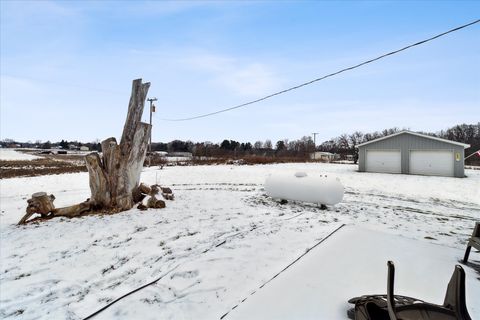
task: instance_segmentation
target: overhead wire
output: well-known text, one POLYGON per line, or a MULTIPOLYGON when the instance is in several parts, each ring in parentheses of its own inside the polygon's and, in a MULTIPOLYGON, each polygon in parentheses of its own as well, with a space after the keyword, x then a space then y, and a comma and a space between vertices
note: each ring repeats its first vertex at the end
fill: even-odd
POLYGON ((158 120, 175 122, 180 121, 188 121, 207 117, 245 107, 268 99, 303 87, 347 71, 349 71, 374 62, 384 58, 401 52, 416 46, 418 46, 449 34, 471 26, 480 22, 480 18, 474 21, 449 30, 431 37, 406 46, 402 48, 383 54, 377 57, 340 70, 320 77, 300 84, 265 96, 251 101, 227 108, 222 109, 212 112, 184 118, 161 118, 158 120))

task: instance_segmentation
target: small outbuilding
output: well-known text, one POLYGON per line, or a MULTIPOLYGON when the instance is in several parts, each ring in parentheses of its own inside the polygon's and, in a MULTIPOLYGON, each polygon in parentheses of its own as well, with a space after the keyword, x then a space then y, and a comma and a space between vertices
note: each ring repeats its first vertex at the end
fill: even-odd
POLYGON ((330 162, 336 160, 336 154, 328 152, 323 152, 315 151, 317 152, 310 153, 310 159, 313 160, 318 160, 326 162, 330 162))
POLYGON ((470 147, 470 145, 409 131, 402 131, 397 133, 363 143, 357 146, 359 150, 359 171, 364 172, 397 173, 441 176, 458 177, 464 177, 464 150, 470 147))

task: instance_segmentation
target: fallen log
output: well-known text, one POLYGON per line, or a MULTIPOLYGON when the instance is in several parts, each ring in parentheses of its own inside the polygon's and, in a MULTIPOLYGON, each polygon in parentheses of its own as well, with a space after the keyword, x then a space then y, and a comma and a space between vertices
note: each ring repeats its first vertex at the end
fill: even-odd
POLYGON ((37 192, 32 195, 32 198, 27 200, 28 205, 26 211, 26 213, 19 222, 18 224, 23 224, 27 222, 29 218, 35 214, 40 214, 40 220, 44 220, 62 216, 67 217, 74 217, 79 216, 86 212, 90 211, 92 209, 92 205, 89 200, 72 206, 60 208, 55 208, 53 202, 55 199, 54 195, 49 195, 45 192, 37 192))

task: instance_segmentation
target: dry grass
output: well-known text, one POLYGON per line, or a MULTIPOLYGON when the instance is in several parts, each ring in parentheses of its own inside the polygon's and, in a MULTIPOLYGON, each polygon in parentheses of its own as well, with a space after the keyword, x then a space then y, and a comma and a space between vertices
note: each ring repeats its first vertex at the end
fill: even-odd
POLYGON ((311 161, 302 158, 296 157, 281 157, 261 156, 249 155, 238 159, 234 159, 226 157, 220 157, 212 159, 203 160, 195 159, 190 162, 195 165, 205 165, 228 164, 253 165, 260 164, 288 163, 308 162, 311 161))
MULTIPOLYGON (((14 160, 12 161, 0 160, 0 179, 19 177, 28 177, 46 175, 70 173, 83 172, 87 171, 84 161, 84 155, 41 155, 45 158, 32 160, 14 160)), ((153 156, 150 160, 146 159, 144 165, 158 166, 171 165, 214 165, 225 164, 248 165, 283 163, 308 162, 311 161, 296 157, 284 157, 256 156, 252 155, 243 157, 240 159, 235 159, 224 157, 213 158, 200 160, 195 158, 189 161, 169 162, 162 157, 158 156, 153 156)))
POLYGON ((10 161, 0 160, 0 179, 19 177, 27 177, 44 175, 82 172, 87 171, 85 165, 77 164, 73 162, 54 160, 50 158, 42 158, 44 159, 24 160, 16 160, 10 161))

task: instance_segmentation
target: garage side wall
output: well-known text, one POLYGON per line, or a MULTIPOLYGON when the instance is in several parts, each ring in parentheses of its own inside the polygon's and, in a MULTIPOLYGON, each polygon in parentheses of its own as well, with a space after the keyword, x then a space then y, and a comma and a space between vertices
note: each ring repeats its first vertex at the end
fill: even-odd
POLYGON ((454 177, 464 177, 464 147, 456 145, 405 133, 393 137, 359 147, 359 171, 363 172, 366 171, 366 150, 401 150, 401 167, 402 173, 407 174, 409 173, 409 159, 411 150, 450 150, 454 152, 454 155, 460 152, 460 157, 459 161, 454 160, 454 177))

